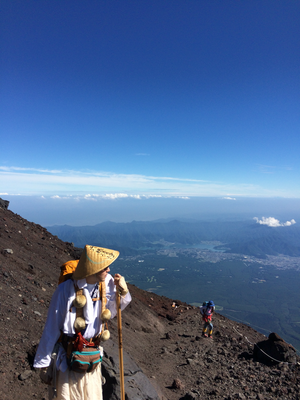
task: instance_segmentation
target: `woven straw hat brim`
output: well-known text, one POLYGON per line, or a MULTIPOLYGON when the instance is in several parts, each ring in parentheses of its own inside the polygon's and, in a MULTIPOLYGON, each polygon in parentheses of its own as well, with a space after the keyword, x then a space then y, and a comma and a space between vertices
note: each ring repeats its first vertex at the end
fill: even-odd
POLYGON ((100 272, 106 268, 116 260, 119 255, 119 251, 98 247, 94 246, 86 245, 84 250, 81 256, 76 269, 73 274, 73 278, 77 280, 85 278, 96 273, 100 272))

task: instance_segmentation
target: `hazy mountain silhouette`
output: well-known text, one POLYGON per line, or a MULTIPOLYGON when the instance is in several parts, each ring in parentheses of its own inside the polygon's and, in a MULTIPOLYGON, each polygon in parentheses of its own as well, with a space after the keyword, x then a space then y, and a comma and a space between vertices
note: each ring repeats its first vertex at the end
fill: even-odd
POLYGON ((121 247, 125 249, 136 249, 158 247, 161 240, 179 245, 193 245, 205 241, 219 241, 225 244, 228 252, 259 257, 264 257, 268 254, 273 255, 281 254, 291 256, 300 256, 300 229, 296 226, 279 227, 275 228, 258 224, 252 220, 244 221, 199 221, 189 222, 177 220, 159 221, 121 223, 106 222, 93 226, 85 226, 77 227, 65 225, 61 226, 54 226, 46 228, 53 234, 57 235, 60 239, 74 243, 77 247, 83 247, 87 242, 96 245, 101 244, 108 247, 121 247))

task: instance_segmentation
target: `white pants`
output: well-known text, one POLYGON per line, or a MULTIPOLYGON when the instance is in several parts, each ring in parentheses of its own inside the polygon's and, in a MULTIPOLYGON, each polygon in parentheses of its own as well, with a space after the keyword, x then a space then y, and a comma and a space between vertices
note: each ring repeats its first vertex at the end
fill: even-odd
MULTIPOLYGON (((57 375, 57 385, 56 383, 57 391, 57 400, 102 400, 102 386, 101 363, 94 371, 89 373, 85 373, 85 374, 72 371, 68 369, 64 372, 60 371, 56 371, 57 375)), ((51 392, 51 388, 49 388, 49 400, 53 400, 53 395, 51 392)))

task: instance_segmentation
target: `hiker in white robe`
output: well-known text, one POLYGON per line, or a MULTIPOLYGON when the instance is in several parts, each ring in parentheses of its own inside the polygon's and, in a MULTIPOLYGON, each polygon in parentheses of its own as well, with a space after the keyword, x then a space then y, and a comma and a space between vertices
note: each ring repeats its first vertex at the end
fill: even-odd
POLYGON ((83 316, 87 327, 82 332, 82 336, 87 340, 97 337, 103 330, 101 318, 102 303, 105 299, 100 299, 99 282, 105 283, 106 308, 110 310, 112 319, 117 314, 116 299, 117 289, 121 294, 121 311, 132 301, 124 278, 117 274, 113 277, 109 272, 109 266, 117 257, 119 253, 115 251, 87 245, 72 277, 81 279, 70 279, 60 284, 52 297, 45 326, 34 361, 34 368, 41 368, 41 377, 44 382, 50 383, 49 375, 53 375, 49 390, 49 399, 57 398, 59 400, 102 400, 102 384, 101 365, 91 372, 82 373, 71 370, 67 362, 67 354, 65 348, 58 341, 62 334, 75 337, 76 333, 74 326, 76 318, 76 309, 73 304, 76 295, 75 284, 77 288, 83 290, 82 294, 86 297, 86 303, 83 309, 83 316), (50 363, 56 353, 55 361, 50 363), (98 300, 93 302, 92 298, 98 300))

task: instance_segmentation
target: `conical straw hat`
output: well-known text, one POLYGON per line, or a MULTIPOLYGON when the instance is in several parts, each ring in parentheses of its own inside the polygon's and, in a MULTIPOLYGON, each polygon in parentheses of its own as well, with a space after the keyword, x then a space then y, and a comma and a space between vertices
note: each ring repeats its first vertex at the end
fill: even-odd
POLYGON ((82 279, 99 272, 103 270, 116 260, 119 255, 118 251, 108 249, 94 246, 86 245, 84 250, 81 256, 76 269, 73 274, 73 278, 77 280, 82 279))

